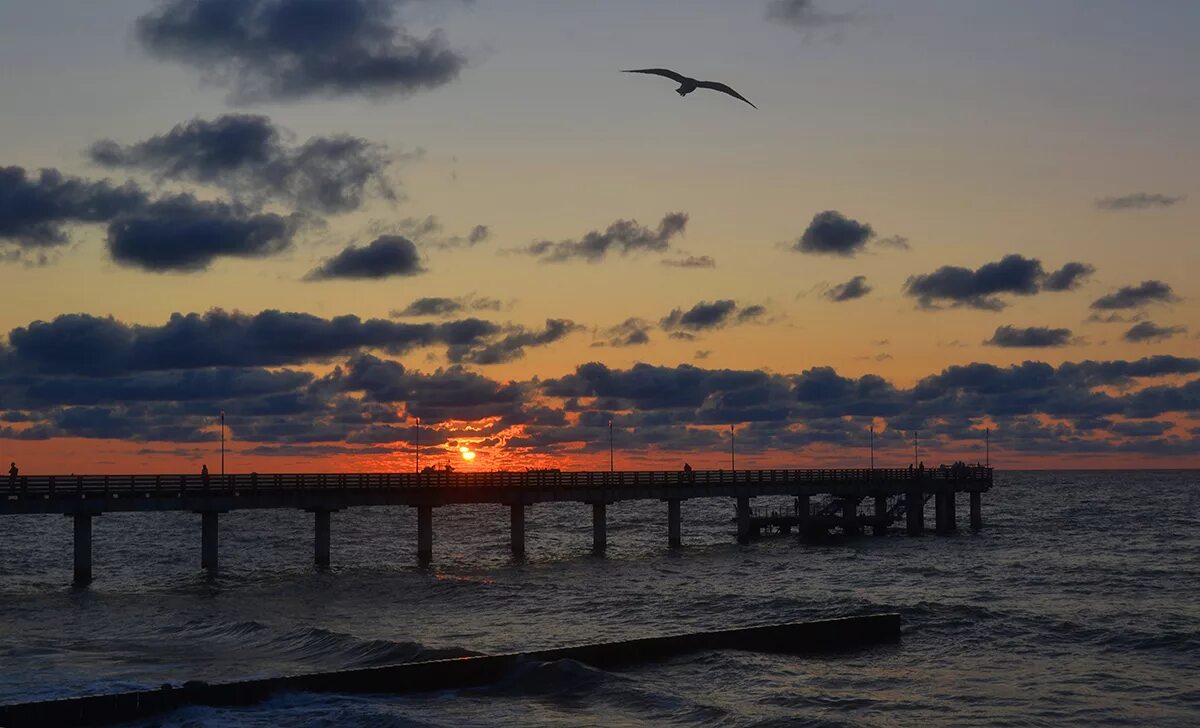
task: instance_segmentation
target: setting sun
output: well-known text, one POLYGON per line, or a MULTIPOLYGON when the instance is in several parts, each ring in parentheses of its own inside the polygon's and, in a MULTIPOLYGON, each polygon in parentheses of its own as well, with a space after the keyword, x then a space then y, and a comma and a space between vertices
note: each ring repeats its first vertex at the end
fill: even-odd
POLYGON ((464 461, 473 461, 476 457, 476 453, 466 446, 461 446, 459 450, 464 461))

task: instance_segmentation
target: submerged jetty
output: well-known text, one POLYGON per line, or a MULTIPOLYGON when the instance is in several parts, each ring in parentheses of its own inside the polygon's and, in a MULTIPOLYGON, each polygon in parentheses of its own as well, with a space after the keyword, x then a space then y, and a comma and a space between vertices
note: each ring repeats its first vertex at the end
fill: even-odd
POLYGON ((836 529, 853 536, 870 527, 877 536, 901 521, 910 536, 924 533, 926 502, 934 500, 935 532, 945 534, 957 530, 957 495, 968 495, 970 526, 982 528, 981 495, 993 486, 992 467, 961 465, 950 468, 918 469, 811 469, 576 472, 572 471, 371 473, 357 474, 107 475, 19 476, 0 487, 0 516, 23 514, 56 514, 74 519, 74 581, 80 585, 92 581, 92 520, 109 512, 190 511, 200 516, 201 568, 215 570, 218 566, 219 515, 238 509, 303 509, 314 516, 314 561, 318 567, 330 566, 332 514, 351 507, 404 506, 417 510, 417 559, 424 565, 433 559, 433 517, 436 508, 464 504, 497 504, 510 508, 511 551, 517 556, 524 554, 527 510, 537 503, 577 502, 591 505, 593 548, 602 552, 607 546, 607 505, 623 501, 650 500, 666 503, 668 545, 681 546, 683 502, 701 498, 728 498, 735 502, 738 542, 747 543, 767 527, 795 526, 802 532, 836 529), (795 501, 791 514, 754 514, 752 498, 789 495, 795 501))
POLYGON ((693 653, 717 650, 738 650, 803 655, 853 650, 900 639, 900 615, 882 614, 655 637, 499 655, 486 655, 283 677, 220 683, 187 682, 181 686, 165 685, 157 689, 0 706, 0 725, 10 728, 74 727, 111 724, 141 719, 193 705, 221 707, 253 705, 282 692, 401 694, 472 688, 496 683, 528 663, 573 660, 601 669, 615 669, 670 659, 693 653))

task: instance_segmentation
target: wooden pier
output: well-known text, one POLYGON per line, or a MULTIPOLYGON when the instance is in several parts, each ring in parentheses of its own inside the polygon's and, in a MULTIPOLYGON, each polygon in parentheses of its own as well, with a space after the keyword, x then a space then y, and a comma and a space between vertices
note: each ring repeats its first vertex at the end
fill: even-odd
POLYGON ((553 471, 461 473, 451 472, 343 474, 117 475, 19 476, 0 486, 0 515, 55 514, 74 518, 74 582, 84 584, 92 580, 92 519, 115 512, 190 511, 200 516, 202 568, 214 570, 218 567, 219 515, 236 509, 298 508, 314 514, 314 562, 319 568, 330 565, 332 514, 350 507, 407 506, 417 510, 417 557, 425 565, 433 558, 433 513, 436 508, 461 504, 496 504, 510 506, 511 551, 518 556, 524 553, 527 508, 538 503, 578 502, 592 505, 593 549, 601 553, 607 545, 607 505, 621 501, 652 500, 667 503, 667 541, 672 548, 681 545, 683 501, 701 498, 734 499, 738 542, 749 543, 757 527, 750 499, 769 496, 791 496, 797 504, 795 526, 801 529, 838 528, 853 536, 868 525, 877 536, 902 519, 909 536, 924 533, 926 501, 935 500, 935 532, 945 534, 957 530, 957 494, 969 495, 971 528, 981 528, 981 494, 991 488, 994 473, 989 466, 963 466, 933 469, 883 469, 563 472, 553 471), (812 498, 828 497, 825 507, 811 508, 812 498), (873 513, 859 514, 863 501, 873 502, 873 513))

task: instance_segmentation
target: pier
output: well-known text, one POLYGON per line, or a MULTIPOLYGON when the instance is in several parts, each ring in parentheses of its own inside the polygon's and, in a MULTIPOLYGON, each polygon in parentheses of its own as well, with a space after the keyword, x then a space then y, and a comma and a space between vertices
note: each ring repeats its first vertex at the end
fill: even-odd
POLYGON ((510 507, 511 550, 516 557, 524 554, 528 509, 539 503, 576 502, 592 505, 593 550, 601 554, 607 546, 607 505, 636 499, 666 503, 668 547, 678 548, 682 544, 683 502, 700 498, 724 498, 734 500, 737 541, 746 544, 766 528, 794 527, 802 533, 834 529, 855 537, 869 527, 874 535, 883 535, 894 523, 903 523, 908 534, 917 537, 925 532, 925 505, 934 501, 934 532, 945 535, 957 531, 958 494, 968 494, 971 529, 982 528, 981 494, 991 489, 993 470, 983 466, 959 466, 952 468, 695 471, 610 471, 598 472, 546 471, 465 473, 453 472, 330 474, 129 475, 19 476, 0 486, 0 515, 53 514, 74 519, 74 581, 84 585, 92 580, 92 520, 114 512, 189 511, 200 516, 200 567, 213 571, 219 567, 219 515, 235 510, 287 508, 307 511, 314 515, 314 564, 324 568, 331 564, 331 536, 335 513, 353 507, 411 507, 417 511, 417 559, 422 565, 431 563, 434 551, 434 513, 437 508, 468 504, 496 504, 510 507), (752 498, 790 495, 796 504, 793 513, 755 514, 752 498), (822 505, 813 505, 816 498, 826 498, 822 505))

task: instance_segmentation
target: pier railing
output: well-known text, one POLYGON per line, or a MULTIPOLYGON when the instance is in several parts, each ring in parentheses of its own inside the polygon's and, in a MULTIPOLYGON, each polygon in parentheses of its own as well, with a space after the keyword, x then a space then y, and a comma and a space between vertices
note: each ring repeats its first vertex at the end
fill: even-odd
POLYGON ((413 473, 355 473, 333 474, 307 473, 272 474, 246 473, 219 475, 182 474, 166 475, 48 475, 20 476, 0 481, 0 492, 12 496, 103 495, 107 496, 221 492, 238 493, 356 489, 430 489, 491 487, 541 489, 627 488, 670 485, 690 486, 768 483, 875 482, 992 480, 993 469, 984 465, 953 468, 909 469, 787 469, 659 471, 527 471, 464 472, 440 471, 413 473))

